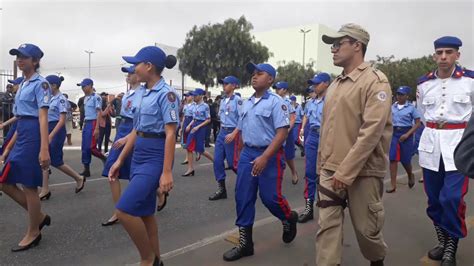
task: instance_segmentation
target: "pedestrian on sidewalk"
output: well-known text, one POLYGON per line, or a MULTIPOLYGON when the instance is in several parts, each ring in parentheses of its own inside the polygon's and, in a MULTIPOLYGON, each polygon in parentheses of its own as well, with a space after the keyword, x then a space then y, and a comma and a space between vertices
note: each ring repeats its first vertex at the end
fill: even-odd
MULTIPOLYGON (((52 90, 52 94, 48 111, 49 148, 51 160, 51 165, 75 180, 76 184, 75 193, 78 193, 83 190, 86 180, 86 178, 80 175, 67 164, 64 163, 63 156, 63 148, 66 137, 66 128, 65 128, 67 109, 67 100, 60 91, 61 84, 64 79, 65 78, 54 75, 50 75, 45 78, 50 84, 52 90)), ((43 170, 43 180, 39 196, 41 200, 49 200, 51 193, 49 187, 50 170, 43 170)))
POLYGON ((86 177, 90 177, 90 165, 92 155, 100 159, 104 164, 106 157, 97 149, 97 140, 99 136, 99 125, 102 118, 101 116, 102 100, 100 96, 96 94, 93 85, 93 80, 86 78, 76 86, 80 86, 85 94, 84 99, 84 126, 82 132, 82 143, 81 147, 82 155, 81 159, 84 167, 83 172, 79 175, 86 177))
POLYGON ((284 168, 284 153, 282 146, 288 134, 289 122, 289 116, 287 106, 281 98, 270 90, 276 76, 276 70, 269 64, 260 64, 248 63, 246 69, 252 76, 252 86, 255 92, 250 99, 244 102, 241 118, 238 124, 238 128, 242 134, 241 138, 243 149, 240 155, 237 172, 236 191, 235 195, 237 216, 236 223, 239 229, 239 245, 223 253, 223 260, 228 261, 234 261, 246 256, 250 256, 254 254, 252 231, 255 218, 255 206, 258 190, 262 202, 270 212, 282 222, 283 228, 282 239, 284 243, 291 243, 296 236, 298 214, 292 210, 286 199, 282 194, 281 187, 284 168))
POLYGON ((135 72, 139 81, 145 84, 136 91, 134 106, 134 129, 128 136, 127 142, 117 160, 112 166, 109 173, 109 180, 118 179, 120 169, 128 156, 133 152, 130 176, 130 183, 120 198, 116 206, 118 219, 128 233, 139 252, 141 257, 141 265, 162 265, 157 223, 154 215, 156 207, 156 192, 159 186, 164 193, 168 193, 173 187, 172 169, 175 151, 177 126, 179 122, 179 102, 178 95, 174 89, 166 83, 162 75, 165 67, 169 69, 173 68, 177 61, 175 57, 164 53, 162 49, 156 46, 143 47, 134 57, 124 56, 125 61, 135 66, 135 72))
POLYGON ((397 183, 397 178, 398 162, 401 162, 408 176, 408 187, 412 189, 415 184, 415 177, 412 171, 412 167, 411 160, 414 153, 414 135, 417 131, 420 125, 420 115, 415 106, 408 101, 408 97, 411 91, 411 88, 407 86, 402 86, 397 89, 396 95, 397 101, 391 106, 392 112, 393 131, 389 155, 390 165, 390 172, 392 188, 385 191, 388 193, 393 193, 396 191, 397 183))
POLYGON ((99 135, 97 147, 100 152, 102 152, 102 144, 104 144, 104 154, 108 154, 109 143, 112 125, 111 124, 111 117, 115 115, 115 110, 112 103, 108 102, 108 93, 102 92, 100 95, 102 99, 102 106, 100 114, 101 116, 99 127, 99 135))
POLYGON ((382 231, 385 213, 382 200, 383 188, 383 180, 387 171, 389 145, 392 132, 391 109, 391 88, 385 75, 372 67, 364 59, 370 37, 368 32, 358 24, 344 24, 337 33, 322 36, 323 43, 332 44, 331 49, 335 66, 343 67, 343 71, 331 84, 327 90, 323 112, 320 137, 320 146, 318 152, 317 170, 319 175, 318 196, 319 218, 318 223, 320 227, 316 237, 316 265, 333 266, 341 264, 343 241, 344 210, 347 206, 362 255, 369 261, 371 266, 383 266, 387 250, 382 231))
POLYGON ((226 199, 227 195, 225 182, 226 178, 225 167, 225 161, 227 161, 227 165, 236 172, 238 156, 237 157, 238 146, 240 139, 239 129, 237 127, 239 119, 241 114, 243 101, 240 97, 234 94, 234 90, 240 86, 240 80, 233 76, 228 76, 223 79, 219 79, 218 83, 223 85, 224 97, 221 101, 217 112, 218 118, 221 122, 221 127, 218 131, 219 133, 215 141, 214 158, 213 167, 214 171, 214 175, 218 184, 218 190, 208 198, 212 201, 222 199, 226 199))
POLYGON ((456 253, 459 239, 466 237, 467 231, 465 219, 466 205, 464 198, 468 190, 469 179, 457 169, 454 163, 454 149, 460 141, 467 123, 472 114, 474 99, 474 72, 463 68, 456 64, 460 57, 459 48, 463 45, 458 37, 446 36, 433 41, 435 51, 433 57, 437 65, 437 69, 423 76, 418 80, 417 95, 417 105, 424 123, 426 127, 422 134, 419 145, 419 163, 422 168, 424 179, 424 185, 428 200, 427 214, 433 222, 439 243, 428 252, 428 257, 434 260, 440 260, 442 266, 451 266, 456 265, 456 253))

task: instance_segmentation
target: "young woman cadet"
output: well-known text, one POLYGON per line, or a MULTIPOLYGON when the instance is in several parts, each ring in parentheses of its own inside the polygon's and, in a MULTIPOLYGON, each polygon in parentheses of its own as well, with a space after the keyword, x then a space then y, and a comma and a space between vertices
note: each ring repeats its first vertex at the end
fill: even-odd
POLYGON ((108 176, 112 180, 117 178, 121 167, 133 148, 133 153, 129 185, 122 195, 117 204, 117 216, 139 251, 141 258, 141 265, 161 265, 157 223, 154 216, 156 205, 156 195, 158 186, 165 193, 171 190, 173 186, 172 168, 175 150, 176 138, 176 131, 179 119, 179 102, 176 91, 167 84, 161 75, 164 68, 171 68, 175 66, 177 59, 173 56, 168 56, 159 48, 155 46, 143 47, 134 57, 122 57, 127 62, 135 65, 135 72, 140 82, 147 84, 136 91, 136 100, 134 104, 134 129, 128 136, 127 143, 117 160, 112 166, 108 176))

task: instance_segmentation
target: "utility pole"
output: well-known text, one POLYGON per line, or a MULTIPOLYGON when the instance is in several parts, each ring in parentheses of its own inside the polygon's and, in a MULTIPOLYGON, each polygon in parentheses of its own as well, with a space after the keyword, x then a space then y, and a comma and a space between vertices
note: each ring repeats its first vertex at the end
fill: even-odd
POLYGON ((303 57, 302 62, 304 69, 305 67, 305 40, 306 34, 310 32, 312 30, 310 29, 306 30, 302 29, 300 29, 300 33, 304 34, 303 35, 303 57))
POLYGON ((89 51, 87 50, 84 51, 88 54, 88 77, 91 78, 91 54, 95 53, 94 52, 90 50, 89 51))

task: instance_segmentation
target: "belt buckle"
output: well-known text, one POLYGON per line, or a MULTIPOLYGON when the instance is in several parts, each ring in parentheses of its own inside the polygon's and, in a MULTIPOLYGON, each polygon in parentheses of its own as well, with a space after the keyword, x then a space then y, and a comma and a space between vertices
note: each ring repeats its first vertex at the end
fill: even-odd
POLYGON ((443 122, 437 123, 437 129, 444 129, 444 127, 446 124, 446 123, 444 120, 443 122))

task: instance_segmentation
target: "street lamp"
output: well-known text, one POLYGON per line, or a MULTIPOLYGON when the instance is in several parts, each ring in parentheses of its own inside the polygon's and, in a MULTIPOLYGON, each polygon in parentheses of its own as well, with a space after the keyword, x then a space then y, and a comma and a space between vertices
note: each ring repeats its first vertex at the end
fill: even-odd
POLYGON ((300 33, 304 34, 303 35, 303 58, 302 63, 304 68, 305 66, 305 40, 306 34, 310 32, 312 30, 310 29, 306 30, 302 29, 300 29, 300 33))
POLYGON ((88 65, 88 77, 91 78, 91 54, 95 52, 91 51, 85 50, 85 51, 88 55, 89 64, 88 65))

